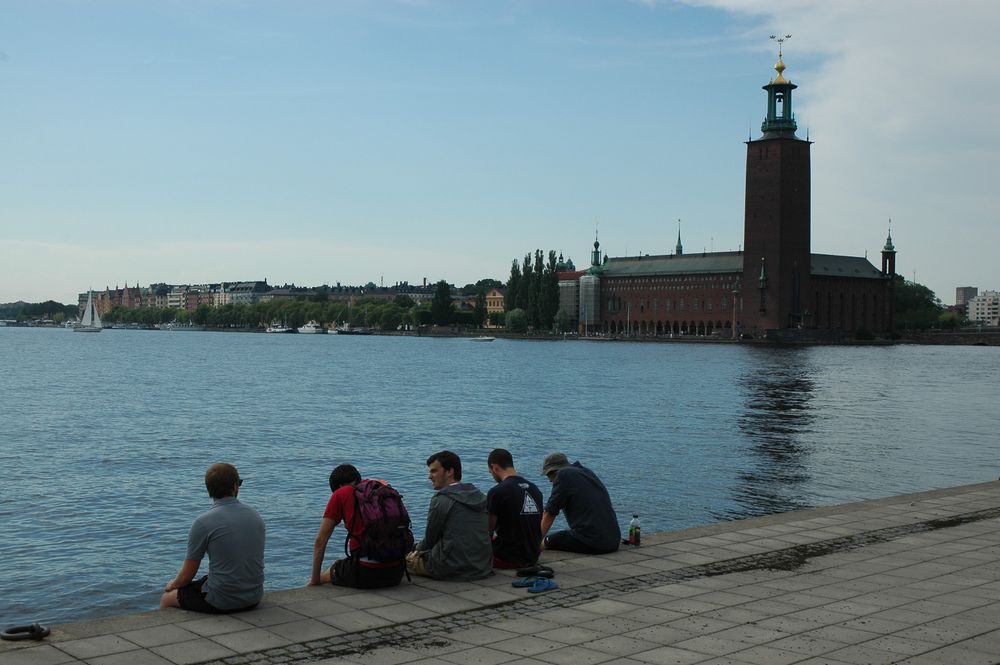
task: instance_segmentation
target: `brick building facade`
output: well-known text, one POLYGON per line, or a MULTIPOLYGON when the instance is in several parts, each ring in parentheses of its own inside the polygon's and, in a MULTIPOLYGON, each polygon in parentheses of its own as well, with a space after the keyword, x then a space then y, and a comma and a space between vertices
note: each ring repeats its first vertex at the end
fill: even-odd
POLYGON ((716 252, 684 255, 679 234, 674 254, 602 259, 599 242, 595 241, 590 268, 573 289, 570 280, 560 279, 560 292, 577 295, 580 304, 576 309, 581 332, 597 331, 609 334, 664 335, 775 336, 787 331, 883 332, 894 327, 892 291, 895 271, 895 251, 890 234, 882 251, 881 270, 870 263, 867 258, 811 253, 810 141, 797 137, 791 94, 798 87, 782 76, 785 68, 780 55, 774 69, 778 75, 762 88, 767 92, 767 111, 760 138, 747 141, 744 243, 740 252, 716 252))

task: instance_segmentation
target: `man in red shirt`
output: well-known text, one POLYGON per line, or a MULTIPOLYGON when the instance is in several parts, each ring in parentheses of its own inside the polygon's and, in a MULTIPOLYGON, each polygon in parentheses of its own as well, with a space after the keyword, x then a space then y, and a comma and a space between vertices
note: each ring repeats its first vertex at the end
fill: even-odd
POLYGON ((364 525, 356 506, 355 488, 362 480, 359 471, 352 465, 344 464, 335 468, 331 474, 329 481, 332 494, 329 500, 314 544, 311 577, 308 586, 330 583, 341 586, 359 588, 379 588, 399 585, 404 572, 404 566, 399 562, 381 562, 359 556, 360 540, 364 535, 364 525), (342 522, 348 532, 348 542, 349 556, 335 561, 329 569, 321 570, 326 548, 335 527, 342 522))

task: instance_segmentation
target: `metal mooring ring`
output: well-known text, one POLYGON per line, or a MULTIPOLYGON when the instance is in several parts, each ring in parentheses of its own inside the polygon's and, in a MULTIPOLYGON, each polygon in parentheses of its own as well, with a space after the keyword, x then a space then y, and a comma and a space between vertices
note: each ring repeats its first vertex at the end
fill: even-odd
POLYGON ((50 634, 50 629, 36 622, 27 626, 18 626, 9 628, 0 633, 0 639, 12 641, 23 640, 41 640, 50 634))

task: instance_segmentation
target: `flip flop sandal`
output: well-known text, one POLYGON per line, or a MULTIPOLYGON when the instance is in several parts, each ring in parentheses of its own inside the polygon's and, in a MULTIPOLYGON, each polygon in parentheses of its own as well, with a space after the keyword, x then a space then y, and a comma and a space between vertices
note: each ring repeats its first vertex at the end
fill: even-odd
POLYGON ((558 588, 557 584, 554 580, 547 578, 538 578, 532 586, 528 588, 528 593, 539 593, 558 588))
POLYGON ((541 578, 533 576, 529 576, 531 577, 526 577, 514 579, 510 584, 514 587, 522 588, 531 587, 541 578))

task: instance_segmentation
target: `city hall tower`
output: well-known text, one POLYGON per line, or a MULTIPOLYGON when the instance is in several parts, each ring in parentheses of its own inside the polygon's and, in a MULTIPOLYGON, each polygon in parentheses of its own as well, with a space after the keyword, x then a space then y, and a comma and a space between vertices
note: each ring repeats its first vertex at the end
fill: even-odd
POLYGON ((792 108, 792 93, 797 86, 782 76, 785 68, 780 52, 774 68, 777 74, 763 89, 767 92, 767 113, 761 127, 762 137, 747 141, 744 246, 744 260, 741 280, 745 322, 750 326, 765 329, 794 328, 811 324, 807 306, 810 289, 810 142, 795 136, 797 127, 792 108))

